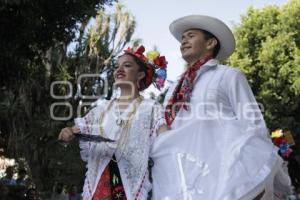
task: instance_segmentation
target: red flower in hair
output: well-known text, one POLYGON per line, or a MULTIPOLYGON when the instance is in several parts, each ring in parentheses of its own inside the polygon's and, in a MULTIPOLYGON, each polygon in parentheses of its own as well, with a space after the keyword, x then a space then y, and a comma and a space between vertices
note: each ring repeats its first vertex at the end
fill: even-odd
POLYGON ((162 57, 158 57, 154 60, 154 64, 160 67, 161 68, 166 68, 168 63, 165 58, 165 56, 160 56, 162 57))
POLYGON ((159 89, 161 89, 164 85, 164 83, 166 79, 166 73, 167 63, 165 56, 160 56, 159 52, 157 51, 151 51, 147 52, 147 56, 143 54, 145 51, 145 49, 143 45, 142 45, 138 47, 136 51, 129 47, 125 50, 124 51, 125 54, 130 54, 136 57, 147 65, 146 68, 147 73, 144 81, 144 85, 140 88, 138 89, 143 90, 146 88, 152 83, 159 89))
POLYGON ((283 137, 276 137, 278 138, 273 138, 272 140, 275 145, 278 146, 281 144, 285 143, 286 141, 287 140, 283 137))
POLYGON ((132 48, 128 47, 125 51, 124 49, 124 52, 127 53, 131 54, 137 57, 143 61, 144 62, 148 61, 147 60, 147 59, 144 55, 143 53, 145 52, 145 49, 143 45, 141 45, 135 52, 132 48))

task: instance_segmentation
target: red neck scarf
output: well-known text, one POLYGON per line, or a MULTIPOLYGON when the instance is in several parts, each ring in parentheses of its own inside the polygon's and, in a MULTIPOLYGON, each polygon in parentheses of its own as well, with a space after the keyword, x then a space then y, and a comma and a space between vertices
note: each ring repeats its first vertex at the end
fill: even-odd
POLYGON ((174 121, 177 114, 181 108, 182 106, 186 111, 190 107, 186 104, 190 102, 190 97, 192 92, 194 79, 195 79, 197 72, 200 68, 202 66, 209 60, 212 58, 210 55, 199 60, 194 64, 191 66, 189 66, 180 79, 173 93, 166 106, 165 115, 166 121, 168 126, 171 126, 172 122, 174 121))

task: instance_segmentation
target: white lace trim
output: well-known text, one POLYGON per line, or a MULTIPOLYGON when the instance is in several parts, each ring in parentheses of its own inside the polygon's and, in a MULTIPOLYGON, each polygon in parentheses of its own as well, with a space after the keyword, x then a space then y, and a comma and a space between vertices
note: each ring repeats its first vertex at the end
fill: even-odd
MULTIPOLYGON (((88 169, 82 195, 84 200, 91 200, 94 192, 101 177, 102 172, 109 161, 109 156, 116 155, 117 160, 122 156, 120 161, 118 163, 119 168, 125 191, 128 199, 132 200, 138 192, 137 200, 146 200, 151 186, 148 175, 148 160, 150 148, 153 139, 157 136, 156 132, 165 122, 160 109, 153 109, 153 115, 151 115, 154 104, 155 105, 154 101, 145 100, 140 106, 138 110, 138 116, 135 117, 130 128, 128 141, 130 141, 121 152, 118 148, 116 151, 108 148, 107 146, 101 143, 84 142, 80 142, 81 154, 82 159, 88 162, 87 167, 88 169)), ((99 134, 99 129, 95 126, 91 126, 95 123, 98 123, 99 114, 101 109, 94 108, 85 118, 77 118, 75 121, 82 133, 91 134, 99 134)), ((109 127, 113 126, 113 123, 108 123, 109 127)))

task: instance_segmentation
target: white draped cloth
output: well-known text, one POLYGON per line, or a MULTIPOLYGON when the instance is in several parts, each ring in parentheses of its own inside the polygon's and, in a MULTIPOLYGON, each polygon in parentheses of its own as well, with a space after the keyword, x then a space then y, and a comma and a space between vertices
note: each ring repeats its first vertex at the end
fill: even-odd
MULTIPOLYGON (((271 200, 285 196, 290 193, 290 180, 288 176, 282 169, 283 161, 277 154, 277 149, 272 143, 268 136, 266 126, 251 90, 243 74, 237 69, 218 64, 216 60, 212 59, 199 69, 196 77, 189 110, 180 110, 171 126, 171 130, 156 138, 151 154, 154 161, 153 174, 153 200, 250 200, 264 191, 263 200, 271 200)), ((170 89, 166 96, 165 104, 174 90, 176 83, 170 89)))
POLYGON ((158 200, 192 200, 238 200, 236 199, 251 200, 265 189, 265 195, 264 199, 269 200, 273 199, 273 181, 276 175, 280 181, 289 183, 289 181, 280 169, 283 162, 276 153, 276 149, 269 139, 257 133, 261 131, 253 129, 238 121, 226 121, 208 120, 201 123, 190 122, 180 129, 180 128, 161 135, 158 137, 152 150, 152 155, 155 164, 152 169, 153 177, 153 199, 158 200))

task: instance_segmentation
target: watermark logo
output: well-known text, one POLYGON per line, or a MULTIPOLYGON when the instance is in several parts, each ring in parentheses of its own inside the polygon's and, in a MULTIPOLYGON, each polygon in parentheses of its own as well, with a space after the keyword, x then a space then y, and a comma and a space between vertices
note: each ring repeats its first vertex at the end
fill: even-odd
MULTIPOLYGON (((67 121, 74 117, 74 110, 72 106, 68 100, 69 100, 74 97, 87 100, 96 100, 102 97, 104 95, 98 95, 94 94, 92 95, 88 95, 82 94, 81 85, 84 81, 89 81, 89 80, 93 81, 96 79, 98 84, 95 84, 93 89, 97 90, 97 87, 101 87, 103 94, 107 94, 109 86, 107 78, 99 77, 99 75, 97 74, 82 74, 78 77, 77 82, 77 87, 76 94, 74 94, 75 89, 74 91, 73 84, 69 81, 55 81, 51 83, 50 88, 50 94, 53 99, 57 100, 57 102, 52 103, 50 106, 50 113, 51 119, 59 121, 67 121), (66 91, 68 91, 68 93, 64 95, 60 95, 55 93, 55 89, 61 87, 65 87, 66 91), (65 107, 67 115, 65 116, 57 116, 57 112, 55 111, 59 110, 59 107, 65 107), (101 84, 98 83, 100 82, 101 84)), ((83 106, 84 107, 90 107, 94 104, 93 103, 85 102, 80 102, 76 110, 76 116, 81 116, 83 106)))
MULTIPOLYGON (((50 107, 50 115, 53 120, 65 121, 69 120, 76 115, 81 117, 83 113, 86 113, 84 108, 91 108, 97 106, 100 101, 98 100, 103 98, 103 96, 107 95, 109 88, 109 82, 107 77, 102 77, 97 74, 83 74, 78 77, 77 82, 76 94, 74 96, 74 89, 72 83, 68 81, 55 81, 51 83, 50 92, 51 97, 56 100, 50 107), (92 89, 94 91, 92 95, 87 95, 82 93, 81 86, 84 82, 90 81, 94 81, 97 80, 92 89), (96 100, 93 102, 85 102, 81 101, 75 110, 69 102, 70 98, 78 98, 86 100, 96 100), (58 116, 55 114, 59 107, 65 106, 67 111, 67 116, 58 116), (69 92, 64 95, 55 94, 55 87, 64 87, 69 92), (100 88, 102 95, 96 95, 97 88, 100 88)), ((263 120, 263 115, 261 114, 265 111, 263 104, 251 102, 236 103, 234 106, 226 105, 222 103, 218 103, 211 101, 202 101, 191 104, 186 102, 185 104, 188 110, 181 109, 182 114, 177 114, 176 119, 181 121, 198 120, 231 120, 240 119, 254 121, 263 120)), ((114 118, 120 118, 120 114, 125 110, 119 108, 127 108, 127 103, 122 104, 122 99, 133 99, 136 92, 136 86, 130 81, 123 81, 117 80, 113 86, 115 93, 113 98, 118 99, 118 106, 115 106, 119 112, 119 116, 115 114, 114 118), (127 93, 120 96, 120 91, 115 88, 126 88, 127 93)), ((178 102, 170 106, 174 113, 181 102, 178 102)), ((150 106, 154 106, 149 100, 150 106)), ((162 108, 155 108, 163 111, 162 108)), ((156 106, 160 107, 162 106, 158 105, 156 106)))

